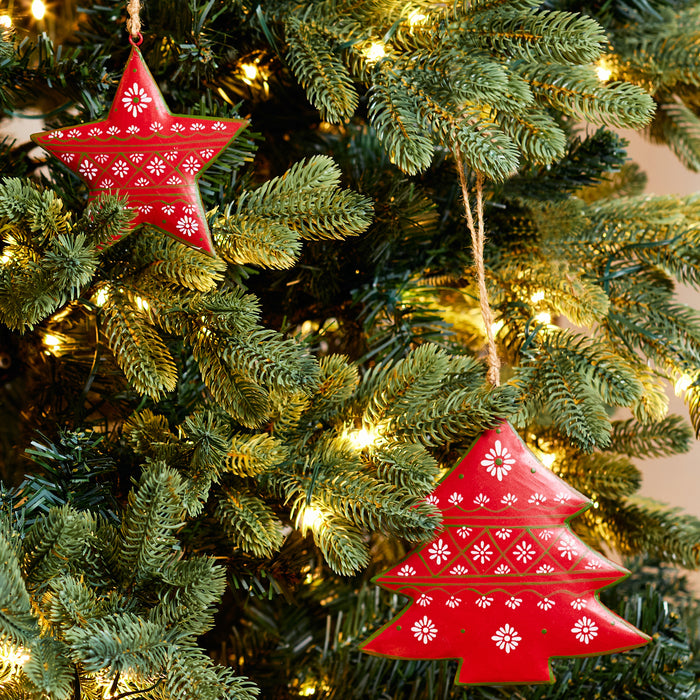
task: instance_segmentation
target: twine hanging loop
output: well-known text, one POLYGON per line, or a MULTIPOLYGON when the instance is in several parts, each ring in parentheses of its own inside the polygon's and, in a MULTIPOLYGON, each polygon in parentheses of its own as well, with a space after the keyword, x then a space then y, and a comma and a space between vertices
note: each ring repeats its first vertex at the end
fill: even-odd
POLYGON ((500 361, 497 351, 493 329, 493 316, 489 303, 485 279, 484 248, 485 237, 483 205, 483 189, 484 177, 482 173, 476 173, 476 208, 477 220, 475 224, 469 197, 469 191, 460 150, 455 145, 454 154, 458 172, 468 227, 471 235, 473 255, 476 273, 481 315, 485 328, 487 343, 487 362, 488 366, 487 377, 491 384, 497 387, 500 383, 500 361))
POLYGON ((128 17, 126 23, 126 28, 129 33, 132 44, 139 45, 142 41, 140 16, 141 4, 140 0, 128 0, 127 5, 127 9, 128 17))

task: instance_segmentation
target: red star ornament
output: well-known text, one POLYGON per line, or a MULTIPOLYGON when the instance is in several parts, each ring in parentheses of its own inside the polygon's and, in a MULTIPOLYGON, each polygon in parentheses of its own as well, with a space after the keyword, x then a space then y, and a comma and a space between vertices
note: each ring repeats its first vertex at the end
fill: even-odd
POLYGON ((76 173, 89 186, 89 201, 104 193, 118 194, 127 197, 129 206, 137 212, 131 227, 146 223, 207 254, 215 255, 203 205, 197 184, 198 179, 245 125, 245 121, 205 117, 194 117, 170 113, 161 93, 138 48, 133 47, 109 113, 105 120, 32 135, 32 139, 76 173))

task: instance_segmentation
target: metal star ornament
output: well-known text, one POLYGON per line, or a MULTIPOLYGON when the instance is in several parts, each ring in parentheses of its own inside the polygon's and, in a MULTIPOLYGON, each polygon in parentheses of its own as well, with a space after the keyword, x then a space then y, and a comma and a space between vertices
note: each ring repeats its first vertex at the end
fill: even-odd
POLYGON ((125 196, 136 215, 131 225, 148 224, 168 234, 189 246, 211 255, 215 254, 198 185, 198 179, 245 125, 245 121, 171 114, 161 93, 138 48, 133 46, 109 113, 105 120, 34 134, 31 138, 52 155, 58 158, 88 185, 90 201, 103 193, 125 196))

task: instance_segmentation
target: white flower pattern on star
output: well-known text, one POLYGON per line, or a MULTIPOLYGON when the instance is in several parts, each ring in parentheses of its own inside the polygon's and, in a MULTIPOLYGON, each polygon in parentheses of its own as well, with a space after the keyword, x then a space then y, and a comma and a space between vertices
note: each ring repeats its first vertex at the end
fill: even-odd
POLYGON ((509 538, 512 533, 512 530, 507 528, 501 528, 494 533, 497 538, 504 540, 509 538))
POLYGON ((438 542, 433 544, 428 550, 429 555, 430 559, 434 559, 436 564, 439 565, 442 563, 443 559, 446 561, 450 554, 450 550, 444 543, 442 539, 439 539, 438 542))
POLYGON ((456 531, 457 535, 462 538, 465 539, 472 533, 473 529, 465 526, 461 526, 463 527, 459 527, 456 531))
POLYGON ((510 493, 508 493, 501 498, 501 504, 507 506, 511 506, 515 504, 518 500, 516 496, 510 493))
POLYGON ((571 537, 563 536, 558 544, 558 550, 562 558, 567 558, 570 562, 573 557, 577 555, 577 550, 575 542, 571 537))
POLYGON ((433 599, 432 597, 425 594, 422 594, 416 601, 417 604, 421 606, 427 606, 431 603, 433 599))
POLYGON ((446 601, 446 605, 451 608, 455 608, 459 606, 461 602, 461 599, 454 596, 450 596, 448 600, 446 601))
POLYGON ((586 606, 586 601, 581 598, 577 598, 571 602, 571 607, 578 611, 582 609, 586 606))
POLYGON ((162 210, 165 214, 170 215, 172 215, 175 211, 175 206, 171 205, 164 205, 163 207, 162 205, 162 210))
POLYGON ((527 563, 534 558, 536 554, 536 550, 530 543, 526 542, 520 542, 515 548, 514 553, 517 560, 523 563, 527 563))
POLYGON ((140 132, 140 127, 136 125, 130 125, 126 130, 128 134, 136 134, 140 132))
POLYGON ((522 601, 522 599, 511 596, 505 603, 506 606, 512 609, 516 609, 517 608, 521 605, 522 601))
POLYGON ((407 564, 406 564, 398 571, 398 575, 401 576, 413 576, 416 574, 416 570, 411 566, 407 564))
POLYGON ((476 605, 481 608, 486 608, 491 606, 493 602, 493 598, 483 595, 474 600, 476 605))
POLYGON ((126 161, 122 160, 118 160, 112 167, 112 170, 116 176, 121 177, 126 176, 130 169, 130 167, 126 161))
POLYGON ((529 504, 542 505, 547 500, 545 494, 534 493, 529 497, 528 502, 529 504))
POLYGON ((480 493, 475 497, 474 501, 475 505, 476 505, 480 507, 485 507, 488 502, 491 501, 489 497, 482 493, 480 493))
POLYGON ((487 543, 482 540, 473 547, 470 553, 473 559, 483 564, 490 561, 493 555, 493 551, 488 543, 487 543))
POLYGON ((507 448, 503 446, 500 440, 496 440, 493 448, 491 448, 482 460, 481 465, 486 467, 486 471, 492 476, 496 477, 498 481, 502 481, 505 475, 507 476, 515 462, 507 448))
POLYGON ((536 571, 536 573, 545 573, 545 574, 554 572, 554 570, 555 570, 553 566, 548 564, 542 564, 536 571))
POLYGON ((452 575, 464 575, 468 573, 468 569, 464 566, 460 564, 461 565, 456 565, 450 569, 449 573, 452 575))
POLYGON ((201 167, 201 164, 195 156, 191 155, 182 163, 183 170, 189 174, 193 174, 199 171, 201 167))
POLYGON ((178 230, 183 234, 187 236, 192 236, 197 232, 199 227, 197 221, 191 217, 187 216, 183 216, 182 218, 178 220, 177 225, 178 230))
POLYGON ((134 82, 132 86, 125 91, 122 98, 123 105, 132 117, 136 117, 147 108, 147 105, 152 102, 152 99, 144 89, 134 82))
POLYGON ((507 574, 511 572, 511 568, 505 564, 501 564, 495 569, 494 573, 497 575, 503 575, 507 574))
POLYGON ((556 604, 550 599, 545 597, 537 603, 537 607, 545 611, 551 609, 556 604))
POLYGON ((166 166, 166 162, 157 156, 147 164, 146 168, 155 176, 161 176, 165 172, 166 166))
POLYGON ((98 171, 97 167, 93 165, 93 164, 86 160, 87 161, 83 161, 79 167, 79 173, 91 180, 97 175, 98 171))
POLYGON ((456 505, 457 505, 463 501, 463 496, 457 492, 453 492, 449 497, 448 500, 451 504, 456 505))

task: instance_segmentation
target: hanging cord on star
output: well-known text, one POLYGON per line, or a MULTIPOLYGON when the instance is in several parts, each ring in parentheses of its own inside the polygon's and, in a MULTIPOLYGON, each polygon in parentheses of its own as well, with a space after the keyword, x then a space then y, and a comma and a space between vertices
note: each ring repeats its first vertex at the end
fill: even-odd
POLYGON ((137 41, 141 39, 141 23, 140 16, 141 4, 140 0, 128 0, 127 7, 128 19, 127 17, 126 26, 127 30, 130 34, 132 40, 137 41))
POLYGON ((455 146, 454 153, 465 208, 467 224, 471 234, 473 255, 476 272, 481 315, 484 323, 487 341, 487 361, 488 365, 487 378, 495 386, 500 385, 500 362, 497 351, 493 330, 493 316, 489 303, 485 279, 484 250, 485 235, 484 228, 483 199, 483 189, 484 177, 482 173, 476 172, 476 203, 477 225, 475 224, 469 197, 468 183, 465 175, 463 161, 459 149, 455 146))

